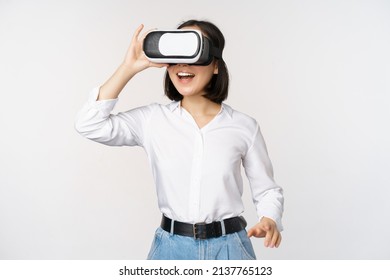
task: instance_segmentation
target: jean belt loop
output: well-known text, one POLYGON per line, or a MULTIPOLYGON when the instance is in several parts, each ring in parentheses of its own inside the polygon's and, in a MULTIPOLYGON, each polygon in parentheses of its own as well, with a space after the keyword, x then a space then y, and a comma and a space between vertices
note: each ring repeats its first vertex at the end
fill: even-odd
POLYGON ((222 236, 225 236, 226 234, 226 232, 224 220, 221 220, 220 222, 221 226, 222 236))
POLYGON ((173 235, 174 233, 174 221, 172 218, 171 222, 170 235, 173 235))

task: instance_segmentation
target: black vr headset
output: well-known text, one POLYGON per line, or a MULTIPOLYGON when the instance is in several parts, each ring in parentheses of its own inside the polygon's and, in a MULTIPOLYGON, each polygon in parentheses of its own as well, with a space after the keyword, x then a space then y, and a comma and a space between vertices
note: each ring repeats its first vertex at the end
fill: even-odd
POLYGON ((222 57, 222 51, 219 49, 213 46, 212 42, 199 31, 191 29, 178 29, 176 30, 171 30, 151 31, 145 38, 143 44, 143 50, 147 58, 152 62, 158 63, 177 64, 209 65, 212 61, 214 57, 221 59, 222 57))

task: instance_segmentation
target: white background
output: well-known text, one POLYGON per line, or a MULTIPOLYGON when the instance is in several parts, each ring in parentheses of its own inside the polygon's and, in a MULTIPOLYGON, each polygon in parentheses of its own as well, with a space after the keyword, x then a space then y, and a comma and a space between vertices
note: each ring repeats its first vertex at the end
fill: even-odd
MULTIPOLYGON (((339 0, 199 1, 127 1, 123 0, 79 1, 0 1, 0 259, 144 259, 148 252, 154 232, 160 220, 151 173, 143 149, 107 147, 84 139, 74 131, 74 119, 91 89, 102 84, 113 72, 122 60, 134 31, 141 22, 147 28, 175 28, 181 21, 193 18, 210 20, 220 27, 227 40, 224 57, 231 74, 230 93, 227 104, 256 118, 260 124, 274 167, 276 180, 285 190, 285 207, 283 241, 279 249, 264 249, 261 240, 253 240, 257 257, 264 259, 390 259, 390 178, 389 171, 390 145, 390 2, 375 0, 358 1, 339 0)), ((135 77, 122 93, 115 112, 154 102, 168 103, 162 92, 163 69, 149 69, 135 77)), ((245 200, 246 208, 245 216, 251 225, 257 221, 246 184, 245 200)))

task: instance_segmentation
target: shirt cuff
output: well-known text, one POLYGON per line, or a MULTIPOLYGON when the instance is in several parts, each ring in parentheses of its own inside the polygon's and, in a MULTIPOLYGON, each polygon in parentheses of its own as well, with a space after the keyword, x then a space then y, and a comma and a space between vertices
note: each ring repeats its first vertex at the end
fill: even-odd
POLYGON ((92 107, 103 113, 103 115, 109 115, 115 106, 118 101, 118 98, 114 99, 98 100, 97 99, 99 94, 100 88, 101 87, 96 87, 92 89, 92 90, 89 94, 88 102, 90 105, 92 107))
POLYGON ((272 216, 274 215, 261 215, 259 219, 259 223, 263 217, 265 217, 273 220, 276 224, 276 226, 279 232, 282 232, 284 228, 283 227, 282 223, 281 218, 275 217, 272 216))

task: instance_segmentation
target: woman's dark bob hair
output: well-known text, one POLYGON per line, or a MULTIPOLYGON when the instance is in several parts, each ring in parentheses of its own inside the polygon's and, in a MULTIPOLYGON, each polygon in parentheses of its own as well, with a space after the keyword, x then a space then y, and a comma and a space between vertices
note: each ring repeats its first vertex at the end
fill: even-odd
MULTIPOLYGON (((216 103, 220 104, 228 97, 229 76, 227 67, 223 59, 217 59, 218 74, 214 74, 209 84, 206 88, 206 93, 204 97, 216 103)), ((195 26, 199 28, 204 35, 210 39, 214 46, 220 49, 223 51, 225 44, 225 40, 223 35, 221 31, 212 23, 207 21, 189 20, 179 25, 178 29, 185 27, 191 26, 195 26)), ((171 80, 167 71, 165 75, 165 79, 164 84, 165 93, 170 100, 179 101, 183 99, 183 97, 177 90, 173 84, 171 80)))

